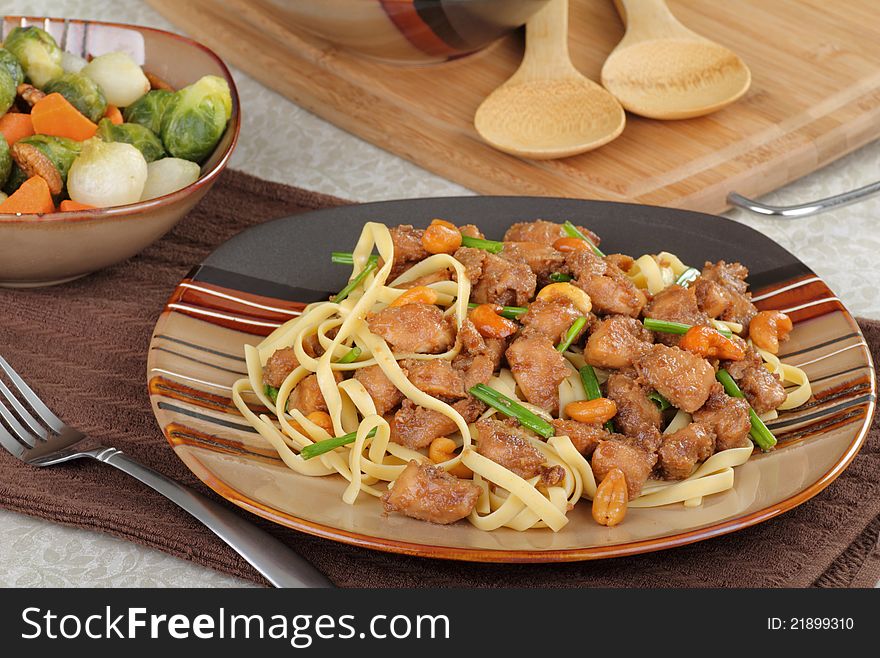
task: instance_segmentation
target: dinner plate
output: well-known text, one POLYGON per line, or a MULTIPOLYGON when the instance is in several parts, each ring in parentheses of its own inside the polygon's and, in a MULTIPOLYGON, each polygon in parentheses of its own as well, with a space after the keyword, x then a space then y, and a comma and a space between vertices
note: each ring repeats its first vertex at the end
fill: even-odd
POLYGON ((875 406, 876 378, 867 345, 853 317, 819 277, 785 249, 749 227, 723 218, 673 209, 606 202, 532 197, 462 197, 406 200, 339 207, 281 219, 249 229, 221 246, 177 285, 158 321, 147 360, 151 404, 162 430, 178 456, 210 488, 241 507, 283 525, 334 540, 378 550, 471 561, 548 562, 612 557, 674 547, 727 533, 771 519, 816 495, 841 474, 863 444, 875 406), (378 500, 363 493, 352 506, 341 501, 346 482, 339 476, 312 478, 294 473, 284 466, 273 449, 244 421, 230 399, 230 385, 246 374, 242 345, 257 342, 283 322, 297 316, 305 303, 320 300, 343 287, 351 268, 331 264, 330 251, 351 251, 366 221, 425 226, 435 217, 478 225, 489 238, 500 238, 511 223, 539 218, 585 225, 600 235, 604 252, 635 255, 671 251, 698 268, 707 260, 739 261, 748 266, 753 299, 759 309, 781 309, 796 323, 790 340, 783 344, 782 359, 807 371, 815 397, 769 424, 780 441, 773 453, 757 454, 737 469, 734 489, 704 499, 700 507, 673 506, 630 510, 624 523, 609 529, 592 521, 589 504, 578 505, 569 515, 570 522, 556 534, 548 529, 480 531, 466 522, 442 526, 384 513, 378 500))

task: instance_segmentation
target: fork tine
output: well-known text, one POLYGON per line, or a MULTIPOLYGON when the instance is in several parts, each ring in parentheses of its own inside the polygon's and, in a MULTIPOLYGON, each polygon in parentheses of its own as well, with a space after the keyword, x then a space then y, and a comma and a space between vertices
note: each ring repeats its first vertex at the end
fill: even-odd
POLYGON ((0 391, 17 413, 19 418, 24 422, 35 435, 44 440, 48 440, 48 433, 44 427, 39 424, 36 420, 18 400, 2 380, 0 380, 0 391))
POLYGON ((15 417, 7 408, 7 407, 0 402, 0 415, 7 423, 9 427, 17 438, 31 448, 35 446, 37 440, 15 417))
POLYGON ((18 459, 22 459, 26 448, 20 443, 0 424, 0 445, 18 459))
POLYGON ((2 356, 0 356, 0 366, 13 382, 20 392, 43 422, 56 432, 61 433, 66 427, 64 423, 48 409, 39 397, 24 381, 2 356))

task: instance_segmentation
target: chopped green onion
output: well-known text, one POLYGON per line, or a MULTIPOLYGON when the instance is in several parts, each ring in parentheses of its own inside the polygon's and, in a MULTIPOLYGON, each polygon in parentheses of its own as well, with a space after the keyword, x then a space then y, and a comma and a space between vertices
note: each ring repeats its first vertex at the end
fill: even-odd
POLYGON ((605 257, 605 255, 592 240, 569 221, 566 221, 563 225, 564 230, 568 236, 581 239, 587 242, 596 255, 601 257, 605 257))
MULTIPOLYGON (((338 264, 353 265, 353 254, 350 252, 331 252, 331 263, 338 264)), ((378 262, 378 256, 374 254, 368 258, 368 262, 378 262)))
POLYGON ((583 387, 588 400, 599 399, 597 398, 602 397, 597 377, 593 368, 591 365, 587 364, 579 370, 579 372, 583 387))
POLYGON ((278 388, 265 384, 264 387, 264 391, 266 395, 273 403, 273 404, 277 404, 277 397, 279 392, 278 388))
POLYGON ((485 250, 495 254, 500 253, 504 247, 503 242, 482 239, 463 235, 461 245, 465 247, 476 248, 485 250))
MULTIPOLYGON (((319 441, 304 447, 300 452, 300 456, 305 460, 309 459, 331 451, 339 447, 353 443, 357 437, 357 432, 353 432, 342 436, 319 441)), ((376 427, 367 434, 367 437, 374 437, 376 433, 376 427)))
POLYGON ((587 321, 586 317, 581 316, 575 320, 567 331, 562 341, 556 347, 557 351, 561 353, 565 351, 572 343, 583 328, 587 321))
POLYGON ((377 261, 368 261, 364 269, 349 282, 333 299, 334 302, 341 302, 362 283, 369 273, 376 269, 377 265, 377 261))
POLYGON ((658 406, 661 411, 665 411, 667 409, 671 407, 671 403, 662 395, 658 391, 653 391, 646 396, 651 400, 658 406))
MULTIPOLYGON (((500 315, 503 317, 510 319, 517 320, 522 315, 526 313, 528 309, 524 307, 503 306, 500 315)), ((479 304, 473 302, 468 304, 469 309, 476 308, 479 304)))
MULTIPOLYGON (((749 414, 751 422, 751 427, 750 436, 755 444, 765 451, 772 449, 777 442, 775 437, 766 425, 760 418, 751 406, 749 406, 749 414)), ((732 397, 741 398, 745 397, 732 377, 726 369, 719 369, 716 374, 716 378, 723 386, 727 394, 732 397)))
POLYGON ((496 409, 502 413, 517 420, 524 426, 534 431, 545 438, 550 438, 556 433, 552 425, 517 402, 497 391, 483 384, 477 384, 468 390, 471 395, 496 409))
POLYGON ((339 359, 337 363, 344 364, 350 363, 356 360, 360 356, 362 352, 361 348, 356 346, 351 349, 344 356, 339 359))
POLYGON ((568 282, 574 278, 570 275, 562 273, 550 273, 549 279, 554 282, 568 282))
MULTIPOLYGON (((644 326, 650 330, 666 333, 682 335, 694 326, 692 325, 683 323, 661 320, 646 317, 643 321, 644 326)), ((732 337, 732 332, 728 329, 714 329, 728 338, 732 337)))
POLYGON ((674 284, 679 286, 686 287, 697 278, 700 276, 701 272, 695 268, 689 267, 675 280, 674 284))
MULTIPOLYGON (((587 364, 579 370, 581 381, 588 400, 593 400, 602 397, 595 371, 591 365, 587 364)), ((615 427, 612 420, 608 420, 604 425, 607 431, 610 433, 615 433, 615 427)))

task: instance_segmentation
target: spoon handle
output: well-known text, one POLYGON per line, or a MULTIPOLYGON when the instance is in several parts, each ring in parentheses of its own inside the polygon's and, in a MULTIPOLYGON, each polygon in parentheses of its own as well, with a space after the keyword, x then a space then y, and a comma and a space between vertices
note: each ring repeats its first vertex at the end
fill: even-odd
POLYGON ((614 0, 615 6, 627 30, 627 36, 636 36, 640 38, 647 38, 661 31, 667 31, 671 28, 684 28, 670 11, 665 0, 614 0))
POLYGON ((568 0, 552 0, 529 19, 526 25, 526 49, 519 73, 531 79, 551 79, 559 77, 559 73, 570 73, 573 69, 570 59, 568 45, 568 0))

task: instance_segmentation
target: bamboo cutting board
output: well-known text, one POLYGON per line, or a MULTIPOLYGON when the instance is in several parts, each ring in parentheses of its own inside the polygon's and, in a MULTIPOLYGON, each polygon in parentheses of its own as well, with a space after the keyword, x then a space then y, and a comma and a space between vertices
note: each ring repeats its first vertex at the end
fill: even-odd
MULTIPOLYGON (((495 151, 480 140, 472 125, 473 115, 481 101, 516 70, 522 54, 522 37, 517 33, 474 55, 442 64, 423 67, 390 66, 350 54, 294 31, 262 0, 147 0, 173 23, 209 46, 234 65, 318 115, 375 144, 476 191, 493 194, 522 194, 620 200, 714 212, 727 208, 726 196, 731 190, 757 197, 824 165, 880 136, 880 3, 876 0, 725 0, 669 0, 670 8, 686 26, 736 51, 752 69, 753 81, 748 94, 734 105, 706 117, 665 123, 629 115, 623 136, 596 151, 556 161, 527 161, 495 151)), ((603 63, 624 32, 611 0, 571 0, 570 43, 573 62, 585 74, 597 81, 603 63)))

